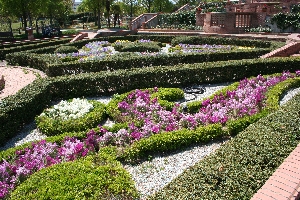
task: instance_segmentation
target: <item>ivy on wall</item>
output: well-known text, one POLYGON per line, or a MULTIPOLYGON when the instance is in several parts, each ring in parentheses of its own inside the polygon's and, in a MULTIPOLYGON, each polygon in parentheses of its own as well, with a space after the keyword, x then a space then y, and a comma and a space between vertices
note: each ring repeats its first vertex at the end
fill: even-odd
POLYGON ((297 5, 292 6, 291 11, 290 13, 284 13, 280 12, 276 14, 271 18, 271 22, 272 24, 276 24, 278 28, 282 31, 283 31, 289 28, 292 28, 293 30, 294 31, 300 28, 300 4, 295 4, 297 5))

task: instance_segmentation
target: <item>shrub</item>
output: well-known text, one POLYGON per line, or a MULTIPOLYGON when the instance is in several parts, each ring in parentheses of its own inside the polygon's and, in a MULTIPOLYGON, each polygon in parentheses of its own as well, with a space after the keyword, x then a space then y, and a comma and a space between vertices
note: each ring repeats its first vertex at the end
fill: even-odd
POLYGON ((141 42, 143 43, 137 42, 133 42, 135 43, 124 43, 119 49, 119 51, 124 52, 158 52, 162 49, 161 48, 158 44, 159 43, 153 42, 141 42))
POLYGON ((65 35, 75 35, 79 33, 79 31, 77 30, 72 29, 68 30, 62 31, 62 34, 65 35))
MULTIPOLYGON (((40 115, 41 116, 36 117, 36 123, 38 128, 45 134, 49 136, 51 136, 61 134, 65 132, 75 132, 84 131, 92 128, 96 126, 106 118, 105 105, 99 102, 95 101, 89 101, 93 104, 93 109, 89 112, 78 118, 70 118, 63 120, 59 117, 55 119, 44 114, 40 115)), ((67 113, 66 113, 69 117, 71 115, 67 113)))
POLYGON ((91 156, 71 162, 67 162, 51 166, 52 167, 45 168, 35 173, 14 190, 11 194, 11 199, 18 199, 22 200, 33 199, 39 199, 43 196, 43 199, 109 199, 135 199, 138 197, 138 193, 131 178, 129 173, 122 167, 121 163, 115 160, 116 148, 107 147, 100 150, 99 154, 91 156))
POLYGON ((189 169, 151 197, 148 199, 200 199, 204 197, 207 199, 250 199, 273 173, 290 153, 300 142, 295 139, 299 133, 299 126, 300 118, 299 114, 300 104, 300 95, 298 95, 274 113, 256 122, 225 144, 214 153, 210 155, 189 169))
POLYGON ((79 51, 78 50, 76 47, 72 46, 61 46, 59 47, 53 52, 58 53, 71 53, 79 51))

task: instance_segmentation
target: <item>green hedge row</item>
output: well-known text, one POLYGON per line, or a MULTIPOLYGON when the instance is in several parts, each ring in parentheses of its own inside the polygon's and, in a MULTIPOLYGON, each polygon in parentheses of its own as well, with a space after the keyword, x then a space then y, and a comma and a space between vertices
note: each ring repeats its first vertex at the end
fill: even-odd
POLYGON ((181 36, 173 38, 171 42, 172 46, 175 46, 181 43, 184 44, 206 44, 211 45, 215 44, 226 45, 244 46, 248 47, 265 48, 270 48, 272 44, 273 43, 269 41, 255 40, 238 39, 234 38, 216 37, 207 37, 189 36, 181 36))
POLYGON ((217 151, 196 164, 195 166, 191 167, 161 190, 148 199, 203 199, 250 199, 273 173, 296 146, 300 141, 295 139, 300 135, 299 127, 300 119, 299 113, 300 107, 300 95, 298 95, 276 112, 260 120, 246 129, 221 147, 217 151))
MULTIPOLYGON (((184 148, 193 144, 206 142, 229 134, 220 124, 215 124, 204 127, 200 127, 195 130, 181 130, 152 136, 148 138, 136 142, 121 153, 117 153, 116 149, 109 147, 101 149, 99 154, 69 163, 65 163, 53 166, 42 170, 32 175, 13 192, 11 198, 14 199, 21 199, 34 198, 40 195, 53 195, 62 198, 67 196, 74 199, 86 197, 93 199, 99 197, 108 198, 107 194, 111 197, 119 197, 123 199, 131 199, 137 197, 137 193, 127 173, 116 159, 120 159, 127 162, 138 161, 156 153, 168 152, 184 148), (94 184, 90 185, 91 181, 86 180, 86 176, 93 177, 95 173, 99 177, 106 177, 109 181, 105 181, 101 184, 94 184), (102 188, 105 184, 107 190, 103 193, 99 192, 98 187, 102 188), (76 174, 77 179, 70 183, 69 178, 76 174), (83 185, 89 185, 93 189, 85 189, 83 185), (109 175, 113 171, 115 176, 110 178, 109 175), (39 181, 40 177, 44 177, 43 181, 39 181), (65 190, 71 183, 71 188, 65 190), (113 187, 122 188, 114 190, 113 187), (93 168, 89 168, 92 164, 93 168), (107 170, 100 170, 104 168, 107 170), (84 192, 77 192, 80 190, 84 192)), ((203 175, 204 181, 210 181, 209 184, 218 185, 213 188, 209 187, 204 189, 212 194, 212 198, 220 194, 218 190, 216 194, 212 193, 219 189, 225 190, 227 194, 226 198, 234 199, 242 197, 245 193, 240 194, 236 194, 236 188, 242 185, 244 189, 253 181, 253 177, 246 177, 247 181, 240 181, 245 172, 240 173, 237 178, 236 174, 230 175, 233 180, 226 179, 231 172, 214 172, 220 169, 220 163, 216 163, 219 165, 213 167, 203 175), (223 187, 219 188, 218 184, 223 184, 225 185, 232 184, 234 188, 227 188, 223 187), (210 173, 213 173, 212 180, 204 176, 210 173), (215 182, 221 177, 220 183, 215 182), (233 181, 239 181, 238 185, 233 181)), ((300 86, 300 78, 289 79, 271 88, 267 93, 269 100, 273 105, 278 104, 280 95, 285 91, 291 88, 300 86)), ((275 165, 279 165, 287 152, 281 153, 273 153, 274 159, 268 161, 269 155, 262 155, 268 157, 258 158, 260 167, 256 166, 247 170, 247 173, 257 173, 256 170, 275 170, 275 165), (268 165, 268 169, 265 169, 265 165, 268 165), (277 160, 275 164, 272 161, 277 160)), ((249 128, 251 133, 244 134, 243 138, 247 142, 254 143, 258 141, 262 144, 268 140, 268 147, 275 145, 273 141, 269 142, 274 137, 258 137, 252 133, 256 128, 249 128), (252 141, 254 137, 257 141, 252 141)), ((280 142, 290 145, 284 149, 290 152, 296 143, 295 140, 299 135, 299 129, 300 115, 290 123, 293 125, 292 132, 296 133, 290 138, 292 142, 280 142)), ((263 184, 262 179, 267 179, 270 174, 263 173, 258 175, 260 179, 258 184, 251 185, 250 189, 246 193, 250 196, 263 184)), ((16 147, 5 151, 0 154, 1 159, 10 159, 15 151, 32 145, 26 144, 21 147, 16 147)), ((66 135, 70 136, 83 137, 83 133, 71 134, 67 133, 62 138, 62 135, 48 138, 45 140, 60 143, 66 135)), ((252 118, 253 120, 240 130, 236 130, 236 132, 242 131, 249 125, 266 115, 257 114, 259 115, 244 118, 239 122, 243 127, 243 122, 248 121, 247 118, 252 118)), ((240 144, 239 136, 229 142, 229 145, 237 145, 248 153, 249 146, 244 143, 240 144), (234 143, 236 139, 238 142, 234 143)), ((185 191, 179 193, 187 186, 183 184, 190 184, 189 179, 180 185, 180 191, 175 194, 176 198, 187 197, 185 191)), ((235 172, 238 171, 240 166, 252 164, 258 161, 250 161, 252 154, 245 158, 247 160, 237 167, 233 166, 226 166, 236 168, 235 172)), ((285 125, 275 123, 265 120, 267 123, 282 129, 282 132, 288 131, 285 125)), ((169 199, 169 193, 158 193, 158 195, 151 198, 156 199, 169 199)), ((275 143, 278 144, 279 137, 277 134, 275 143)), ((275 114, 271 119, 277 119, 277 112, 275 114)), ((266 147, 262 145, 256 153, 266 147)), ((232 148, 239 154, 239 150, 234 147, 229 147, 232 148)), ((223 170, 225 165, 221 161, 221 169, 223 170)), ((270 149, 263 149, 265 152, 269 153, 270 149)), ((299 109, 299 104, 295 111, 297 113, 299 109)), ((282 112, 290 112, 289 108, 282 112)), ((244 158, 238 157, 237 162, 244 158)), ((256 123, 249 127, 256 127, 256 123)), ((288 116, 293 118, 293 113, 288 116)), ((235 86, 235 83, 227 88, 235 86)), ((258 134, 265 134, 264 131, 258 134)), ((289 118, 284 120, 289 122, 289 118)), ((234 154, 233 159, 238 154, 234 154)), ((190 191, 189 196, 194 191, 190 191)), ((274 148, 282 148, 277 146, 274 148)), ((224 155, 221 155, 223 160, 224 155)), ((231 159, 226 160, 231 162, 231 159)), ((194 181, 198 178, 197 176, 194 181)))
MULTIPOLYGON (((43 54, 42 55, 29 53, 15 53, 7 55, 6 60, 12 65, 18 64, 24 66, 29 66, 44 71, 47 75, 52 77, 57 76, 94 72, 107 71, 107 70, 112 71, 122 69, 141 68, 164 65, 171 66, 180 63, 193 63, 210 62, 224 60, 249 59, 254 58, 258 58, 259 56, 269 52, 269 49, 256 49, 252 50, 241 50, 228 52, 206 53, 176 54, 152 56, 138 56, 133 53, 127 53, 124 55, 118 55, 112 56, 104 60, 99 61, 79 62, 75 61, 67 62, 63 62, 59 59, 51 55, 43 54)), ((51 47, 53 51, 57 48, 51 47)))
POLYGON ((14 136, 19 129, 26 123, 34 119, 35 116, 41 113, 51 100, 58 99, 68 99, 78 97, 87 96, 107 95, 115 93, 123 93, 137 88, 162 87, 182 87, 197 83, 211 83, 230 82, 261 74, 279 73, 285 70, 295 71, 299 69, 300 58, 293 58, 252 59, 249 60, 229 61, 223 61, 206 63, 190 64, 171 66, 151 67, 142 69, 120 70, 111 72, 89 73, 80 74, 75 76, 62 76, 54 78, 48 78, 36 81, 22 89, 15 95, 3 99, 0 104, 0 128, 1 132, 0 137, 2 145, 9 139, 14 136))
MULTIPOLYGON (((118 40, 125 40, 134 41, 138 39, 148 39, 165 43, 169 43, 171 42, 175 44, 179 42, 194 44, 194 43, 201 44, 226 44, 248 46, 256 46, 264 48, 264 49, 259 48, 251 50, 241 50, 229 52, 210 53, 181 55, 173 55, 149 57, 142 57, 131 54, 112 56, 112 57, 102 61, 92 61, 80 63, 75 61, 62 63, 62 61, 57 58, 53 60, 53 56, 45 55, 35 55, 37 54, 52 53, 61 46, 58 45, 30 50, 30 51, 19 53, 12 53, 5 56, 9 64, 14 65, 29 66, 33 68, 42 69, 49 76, 59 76, 69 74, 74 74, 90 72, 97 72, 105 70, 112 70, 132 68, 132 66, 137 68, 142 67, 165 65, 174 65, 180 63, 191 63, 208 62, 224 60, 231 60, 255 58, 267 53, 275 47, 281 46, 283 44, 276 42, 268 42, 270 41, 263 42, 256 40, 242 40, 229 38, 203 37, 189 37, 159 36, 135 36, 100 38, 103 40, 107 40, 112 43, 118 40), (34 62, 31 61, 33 58, 34 62)), ((66 44, 69 46, 74 46, 77 48, 82 48, 86 43, 99 40, 101 39, 97 38, 83 41, 78 41, 66 44)))
POLYGON ((19 46, 15 46, 7 48, 4 48, 0 49, 0 58, 1 60, 5 60, 6 59, 6 55, 11 53, 27 51, 28 50, 36 49, 46 47, 63 44, 67 43, 71 40, 69 39, 61 39, 57 40, 51 40, 47 42, 40 42, 25 44, 19 46))
POLYGON ((138 194, 130 175, 115 158, 116 153, 116 149, 112 147, 108 147, 100 150, 98 154, 89 156, 72 162, 67 162, 51 166, 52 167, 45 168, 35 173, 17 187, 11 194, 10 199, 26 200, 31 199, 79 199, 77 200, 86 199, 137 199, 138 194))
POLYGON ((107 118, 106 113, 106 105, 97 101, 92 101, 91 99, 90 103, 92 103, 94 107, 92 111, 79 118, 75 119, 64 120, 58 119, 54 119, 50 117, 44 116, 37 116, 35 119, 37 127, 42 132, 46 135, 49 136, 57 135, 62 134, 66 132, 74 132, 87 131, 98 125, 99 123, 103 121, 107 118))
POLYGON ((156 56, 139 56, 127 54, 125 55, 131 55, 125 58, 117 55, 102 61, 96 61, 77 63, 79 62, 68 62, 60 64, 53 64, 48 66, 48 76, 57 76, 69 74, 75 74, 91 72, 96 72, 109 70, 112 71, 121 69, 142 68, 152 66, 156 66, 165 65, 170 66, 175 65, 179 63, 184 63, 186 64, 193 63, 210 62, 224 60, 248 59, 254 58, 258 58, 259 56, 269 52, 269 50, 265 49, 258 49, 256 50, 245 50, 226 52, 207 53, 181 54, 160 55, 156 56))

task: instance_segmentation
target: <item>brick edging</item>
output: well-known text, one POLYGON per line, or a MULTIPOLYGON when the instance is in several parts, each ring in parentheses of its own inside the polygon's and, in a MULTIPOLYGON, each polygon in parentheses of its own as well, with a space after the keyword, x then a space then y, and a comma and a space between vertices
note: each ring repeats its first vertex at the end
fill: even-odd
POLYGON ((266 182, 251 199, 252 200, 299 200, 300 198, 300 144, 299 143, 295 149, 292 152, 283 162, 273 174, 266 182))

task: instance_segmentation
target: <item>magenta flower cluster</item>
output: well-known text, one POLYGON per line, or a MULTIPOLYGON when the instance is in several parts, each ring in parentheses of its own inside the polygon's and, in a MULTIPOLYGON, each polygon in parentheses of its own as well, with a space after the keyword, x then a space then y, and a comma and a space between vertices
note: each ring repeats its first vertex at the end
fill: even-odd
POLYGON ((292 77, 292 76, 288 71, 279 76, 265 78, 260 75, 252 79, 245 79, 241 81, 238 88, 233 91, 228 91, 224 96, 223 94, 215 95, 213 99, 207 99, 202 102, 202 106, 198 113, 194 114, 184 113, 180 112, 180 105, 176 103, 172 111, 168 111, 158 103, 157 97, 152 99, 149 90, 136 90, 130 93, 125 100, 119 103, 118 107, 122 114, 122 121, 128 122, 128 128, 120 130, 118 133, 114 133, 102 131, 102 140, 104 144, 117 144, 111 141, 118 141, 118 137, 126 138, 126 141, 130 141, 129 144, 134 141, 143 138, 151 136, 153 134, 158 134, 164 131, 171 131, 184 128, 193 129, 201 125, 206 125, 216 123, 225 124, 228 120, 233 119, 233 120, 244 116, 250 116, 259 112, 265 106, 264 101, 266 92, 268 88, 280 82, 292 77))
POLYGON ((47 142, 44 140, 32 144, 32 147, 22 150, 16 151, 15 156, 10 163, 5 160, 0 164, 0 199, 5 198, 17 185, 23 181, 29 176, 34 173, 46 167, 63 162, 72 161, 85 156, 99 150, 99 136, 92 132, 89 132, 83 142, 73 137, 66 137, 60 147, 55 143, 47 142))
POLYGON ((199 112, 194 115, 194 119, 198 124, 202 124, 204 125, 214 123, 220 123, 224 124, 230 119, 235 119, 240 118, 244 116, 250 116, 259 112, 265 106, 264 101, 266 92, 268 88, 288 78, 292 77, 290 73, 286 72, 279 76, 265 78, 259 74, 256 78, 250 79, 245 79, 240 82, 239 87, 233 91, 228 91, 224 96, 223 94, 215 95, 213 100, 207 99, 202 102, 202 106, 199 112))

